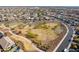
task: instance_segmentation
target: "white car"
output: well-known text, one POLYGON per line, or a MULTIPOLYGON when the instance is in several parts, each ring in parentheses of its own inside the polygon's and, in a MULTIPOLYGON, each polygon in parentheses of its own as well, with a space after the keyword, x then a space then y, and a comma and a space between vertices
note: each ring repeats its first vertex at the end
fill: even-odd
POLYGON ((68 52, 69 50, 66 48, 65 47, 64 52, 68 52))

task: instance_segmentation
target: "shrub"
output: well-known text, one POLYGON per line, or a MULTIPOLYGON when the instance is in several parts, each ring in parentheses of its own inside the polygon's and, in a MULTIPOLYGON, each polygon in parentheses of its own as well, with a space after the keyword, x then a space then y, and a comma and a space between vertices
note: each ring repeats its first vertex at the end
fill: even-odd
POLYGON ((31 38, 36 38, 38 35, 31 32, 28 32, 26 35, 26 37, 31 38))

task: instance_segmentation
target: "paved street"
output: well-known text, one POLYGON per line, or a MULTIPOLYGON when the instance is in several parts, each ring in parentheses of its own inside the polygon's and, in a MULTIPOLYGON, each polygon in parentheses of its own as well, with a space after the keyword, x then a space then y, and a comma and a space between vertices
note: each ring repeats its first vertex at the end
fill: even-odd
POLYGON ((69 31, 68 34, 62 43, 56 51, 59 52, 63 51, 66 47, 67 48, 70 42, 69 40, 72 38, 73 31, 72 27, 68 26, 69 31))

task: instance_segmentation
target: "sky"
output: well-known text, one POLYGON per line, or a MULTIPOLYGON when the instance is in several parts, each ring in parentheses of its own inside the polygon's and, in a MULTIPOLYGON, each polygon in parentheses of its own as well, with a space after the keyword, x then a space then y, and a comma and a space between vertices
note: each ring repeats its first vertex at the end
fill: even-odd
POLYGON ((79 6, 79 0, 0 0, 0 6, 79 6))

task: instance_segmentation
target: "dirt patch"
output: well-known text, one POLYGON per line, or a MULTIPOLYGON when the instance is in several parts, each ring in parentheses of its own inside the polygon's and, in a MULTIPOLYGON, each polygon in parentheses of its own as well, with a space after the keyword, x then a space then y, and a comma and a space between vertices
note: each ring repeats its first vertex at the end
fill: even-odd
POLYGON ((64 30, 61 34, 60 36, 59 34, 59 37, 52 41, 50 43, 51 46, 50 47, 47 51, 49 52, 53 51, 62 39, 66 33, 67 31, 66 26, 65 28, 63 24, 63 30, 64 30))

